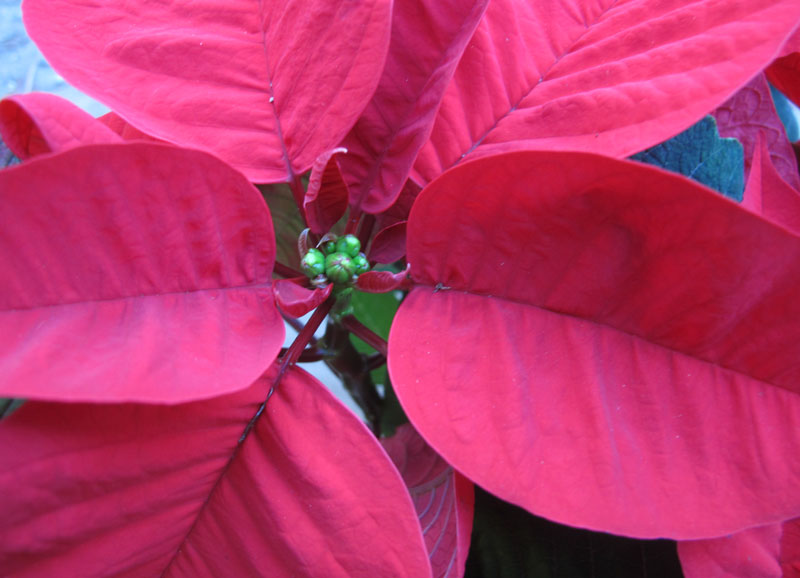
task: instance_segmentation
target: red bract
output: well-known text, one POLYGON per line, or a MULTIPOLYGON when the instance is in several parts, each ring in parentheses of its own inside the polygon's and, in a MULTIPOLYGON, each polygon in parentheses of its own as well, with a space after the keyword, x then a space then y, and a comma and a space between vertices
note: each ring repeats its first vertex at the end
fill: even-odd
POLYGON ((126 404, 108 406, 30 402, 3 423, 0 433, 0 489, 14 500, 4 500, 0 532, 0 566, 13 576, 188 576, 329 576, 333 577, 430 576, 430 568, 416 515, 399 475, 366 428, 316 380, 300 370, 290 369, 247 438, 238 441, 276 375, 276 368, 244 391, 211 400, 169 407, 126 404))
POLYGON ((760 74, 714 111, 720 136, 735 138, 740 141, 744 149, 745 171, 745 179, 747 179, 753 159, 758 134, 763 133, 772 162, 784 180, 796 188, 800 186, 800 177, 794 152, 773 103, 767 82, 763 74, 760 74))
POLYGON ((394 7, 391 42, 387 59, 377 91, 344 142, 350 153, 342 162, 350 187, 350 199, 352 207, 376 214, 386 209, 397 199, 418 152, 429 136, 439 104, 464 49, 485 11, 489 0, 419 0, 415 2, 397 2, 394 7))
POLYGON ((32 93, 24 95, 12 96, 0 101, 0 134, 3 140, 20 159, 25 159, 41 154, 53 152, 88 144, 105 144, 123 142, 121 138, 113 131, 68 101, 54 95, 42 93, 32 93))
POLYGON ((186 0, 168 3, 103 1, 100 5, 68 0, 25 0, 23 8, 26 28, 41 50, 65 78, 104 103, 143 132, 171 141, 211 151, 242 171, 254 182, 283 182, 308 169, 320 154, 338 145, 374 92, 388 45, 391 10, 390 0, 368 0, 355 3, 344 0, 308 0, 253 3, 247 0, 227 0, 217 5, 186 0))
POLYGON ((685 578, 797 578, 800 574, 800 518, 780 524, 749 529, 733 535, 714 539, 682 542, 678 547, 685 578))
POLYGON ((416 286, 399 309, 389 340, 389 369, 399 398, 418 431, 448 462, 484 488, 535 513, 565 523, 639 537, 697 538, 729 533, 748 526, 777 522, 800 512, 800 430, 800 367, 800 238, 756 216, 708 189, 657 169, 586 154, 517 152, 475 161, 444 174, 419 195, 409 221, 408 259, 416 286))
POLYGON ((162 144, 71 146, 119 138, 58 102, 50 119, 34 96, 3 103, 0 119, 24 156, 56 152, 1 173, 0 252, 12 274, 0 290, 1 393, 37 400, 107 403, 101 405, 32 402, 0 427, 0 483, 14 498, 0 518, 1 567, 25 575, 193 575, 431 576, 463 574, 471 519, 470 480, 534 513, 566 523, 634 536, 703 539, 782 524, 800 515, 800 289, 800 197, 794 164, 773 165, 779 133, 770 107, 743 105, 751 90, 766 99, 763 84, 746 86, 781 51, 800 18, 797 0, 544 0, 449 1, 333 0, 243 2, 25 0, 25 19, 32 35, 62 75, 115 109, 103 122, 124 139, 154 136, 221 156, 162 144), (412 288, 392 327, 388 351, 393 385, 416 430, 386 442, 416 502, 373 438, 310 377, 292 367, 300 358, 325 357, 379 432, 381 401, 369 375, 386 357, 387 343, 347 308, 345 285, 310 292, 305 278, 272 282, 272 273, 294 277, 296 236, 307 224, 301 254, 340 219, 349 203, 347 228, 375 260, 393 261, 407 251, 409 272, 364 271, 355 286, 368 292, 412 288), (720 123, 751 139, 747 157, 753 162, 742 207, 679 175, 586 152, 542 152, 546 147, 627 156, 682 131, 719 106, 733 114, 720 123), (290 315, 317 310, 276 364, 283 333, 275 298, 290 315), (278 197, 275 224, 249 181, 290 183, 292 195, 278 197), (311 341, 327 312, 335 311, 325 337, 311 341), (377 353, 357 352, 350 335, 361 336, 377 353), (316 163, 306 192, 300 174, 316 163), (738 111, 757 121, 743 132, 738 111))
POLYGON ((404 425, 399 428, 394 436, 383 440, 383 446, 397 467, 408 487, 420 521, 435 578, 451 578, 463 575, 469 544, 473 518, 474 490, 472 484, 452 468, 431 448, 424 441, 410 425, 404 425))
POLYGON ((764 3, 760 0, 717 0, 652 2, 648 0, 586 2, 582 0, 535 2, 493 0, 463 57, 443 101, 429 142, 424 146, 415 164, 416 180, 427 182, 468 155, 511 149, 523 140, 527 146, 545 149, 592 151, 624 158, 675 135, 715 108, 771 61, 800 18, 800 4, 793 0, 764 3))
POLYGON ((88 146, 37 159, 0 172, 4 210, 0 214, 0 249, 6 270, 15 272, 0 287, 0 314, 5 330, 0 333, 0 382, 3 395, 51 400, 175 402, 206 398, 248 387, 273 361, 283 341, 283 325, 275 308, 270 280, 274 259, 274 239, 269 212, 257 190, 239 173, 206 153, 154 144, 88 146))

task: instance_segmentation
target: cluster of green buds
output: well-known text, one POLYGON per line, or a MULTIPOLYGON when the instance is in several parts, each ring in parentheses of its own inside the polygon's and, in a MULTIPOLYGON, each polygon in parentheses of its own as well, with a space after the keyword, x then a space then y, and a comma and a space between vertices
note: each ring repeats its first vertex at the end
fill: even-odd
POLYGON ((322 242, 318 248, 310 248, 301 260, 301 266, 303 271, 312 281, 316 285, 322 285, 329 281, 337 285, 348 285, 354 283, 358 275, 369 270, 369 264, 364 253, 360 252, 361 244, 357 237, 353 235, 346 235, 335 240, 329 239, 322 242))

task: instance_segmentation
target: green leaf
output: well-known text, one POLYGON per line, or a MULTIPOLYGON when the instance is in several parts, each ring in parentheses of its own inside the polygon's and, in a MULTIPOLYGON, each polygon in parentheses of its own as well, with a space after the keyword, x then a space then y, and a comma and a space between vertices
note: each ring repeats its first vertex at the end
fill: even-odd
POLYGON ((785 129, 788 139, 792 142, 800 141, 800 129, 795 112, 799 109, 793 103, 776 88, 770 85, 770 90, 776 110, 785 129))
POLYGON ((495 578, 516 578, 520 576, 531 578, 639 578, 643 576, 650 578, 682 578, 682 571, 674 542, 665 540, 638 540, 565 526, 534 516, 523 510, 499 499, 476 487, 475 502, 475 515, 471 545, 464 578, 491 576, 495 578))
POLYGON ((744 156, 742 144, 736 138, 720 138, 715 119, 708 115, 689 129, 662 143, 630 157, 633 160, 656 166, 672 172, 684 175, 738 202, 742 201, 744 188, 744 156))
POLYGON ((4 419, 9 416, 18 409, 22 406, 25 400, 21 399, 5 398, 0 398, 0 420, 4 419))

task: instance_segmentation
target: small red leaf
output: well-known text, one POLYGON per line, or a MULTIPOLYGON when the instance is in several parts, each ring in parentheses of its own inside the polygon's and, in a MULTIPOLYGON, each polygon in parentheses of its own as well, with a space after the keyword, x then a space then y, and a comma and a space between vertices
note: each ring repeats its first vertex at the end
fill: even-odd
POLYGON ((285 0, 270 2, 227 0, 222 5, 184 0, 177 2, 103 2, 100 6, 79 0, 24 0, 23 13, 27 31, 55 69, 71 83, 110 107, 141 131, 174 143, 210 151, 245 173, 252 182, 282 182, 307 170, 321 153, 338 145, 356 120, 376 89, 388 47, 392 2, 388 0, 285 0))
POLYGON ((282 345, 284 328, 274 303, 270 279, 276 250, 270 215, 259 193, 241 174, 209 154, 165 145, 139 143, 78 147, 0 171, 3 209, 0 213, 0 253, 6 270, 15 272, 0 285, 0 318, 6 330, 0 332, 0 384, 3 396, 74 401, 138 401, 170 403, 211 397, 249 386, 270 364, 282 345))
POLYGON ((800 512, 800 364, 800 238, 688 179, 650 167, 590 154, 520 152, 470 162, 445 173, 418 196, 408 224, 408 259, 416 286, 401 304, 390 333, 388 365, 394 388, 411 422, 431 446, 456 469, 497 496, 562 523, 639 537, 707 538, 786 519, 800 512))
POLYGON ((716 119, 720 136, 736 138, 742 143, 744 149, 745 171, 745 181, 748 178, 759 133, 764 134, 772 163, 785 181, 796 188, 800 187, 800 180, 795 155, 780 119, 775 109, 767 82, 763 74, 759 74, 745 86, 712 113, 716 119))
POLYGON ((800 193, 783 180, 773 165, 763 135, 759 135, 758 139, 755 145, 755 153, 753 157, 753 167, 745 191, 743 202, 743 206, 800 236, 800 193))
POLYGON ((25 159, 41 154, 55 152, 83 144, 97 144, 122 142, 119 137, 96 119, 68 101, 55 95, 43 93, 31 93, 8 97, 0 101, 0 134, 7 145, 20 159, 25 159))
POLYGON ((528 2, 517 0, 493 0, 462 58, 444 98, 428 143, 423 147, 416 162, 414 179, 424 184, 468 155, 482 155, 518 147, 521 140, 530 148, 591 151, 624 158, 665 140, 686 129, 727 99, 769 63, 800 20, 800 4, 794 0, 699 0, 694 2, 641 0, 587 2, 583 0, 528 2))
POLYGON ((419 435, 410 424, 399 426, 394 436, 381 440, 384 447, 405 481, 417 512, 431 563, 434 578, 459 578, 463 575, 472 529, 474 502, 474 486, 445 462, 419 435))
POLYGON ((354 210, 363 210, 369 213, 380 213, 395 202, 420 149, 430 134, 439 105, 457 64, 488 4, 488 0, 408 0, 393 4, 391 41, 383 74, 373 97, 343 143, 351 153, 341 161, 350 189, 350 203, 354 210))
POLYGON ((372 261, 384 264, 393 263, 404 256, 406 251, 406 233, 407 223, 404 221, 389 226, 381 230, 376 234, 371 243, 368 257, 372 261))
POLYGON ((348 190, 341 173, 338 162, 338 153, 347 153, 347 149, 339 147, 326 152, 317 158, 312 168, 311 174, 303 205, 307 222, 312 232, 321 235, 327 233, 345 213, 348 205, 348 190))
POLYGON ((705 540, 679 542, 678 551, 685 578, 800 578, 800 517, 787 522, 749 529, 729 536, 705 540))
POLYGON ((302 317, 317 307, 329 297, 333 288, 333 284, 329 284, 323 288, 308 289, 302 286, 302 283, 307 282, 307 278, 304 277, 300 278, 284 279, 274 282, 275 295, 277 303, 284 312, 293 317, 302 317))
POLYGON ((241 392, 209 400, 174 406, 64 404, 29 402, 0 425, 0 488, 6 497, 0 522, 0 558, 4 572, 16 576, 148 576, 185 577, 258 576, 283 577, 307 575, 349 578, 355 576, 430 576, 430 567, 414 509, 401 478, 369 431, 312 376, 291 368, 268 401, 266 409, 243 443, 237 443, 276 375, 274 366, 267 376, 241 392))
POLYGON ((408 289, 410 286, 410 280, 408 274, 408 270, 397 273, 393 273, 389 271, 369 271, 358 276, 356 283, 356 287, 360 290, 369 293, 383 293, 399 289, 408 289))

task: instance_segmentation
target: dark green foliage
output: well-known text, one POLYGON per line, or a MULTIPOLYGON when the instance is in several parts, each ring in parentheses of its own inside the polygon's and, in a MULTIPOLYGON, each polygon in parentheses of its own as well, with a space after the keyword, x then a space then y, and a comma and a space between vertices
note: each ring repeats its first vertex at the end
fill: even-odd
POLYGON ((465 578, 683 578, 675 542, 664 540, 638 540, 564 526, 532 515, 491 495, 476 487, 475 519, 465 578))
POLYGON ((738 202, 742 201, 744 188, 744 158, 742 144, 735 138, 720 138, 715 119, 709 115, 690 128, 665 142, 632 156, 633 160, 653 165, 686 176, 738 202))

